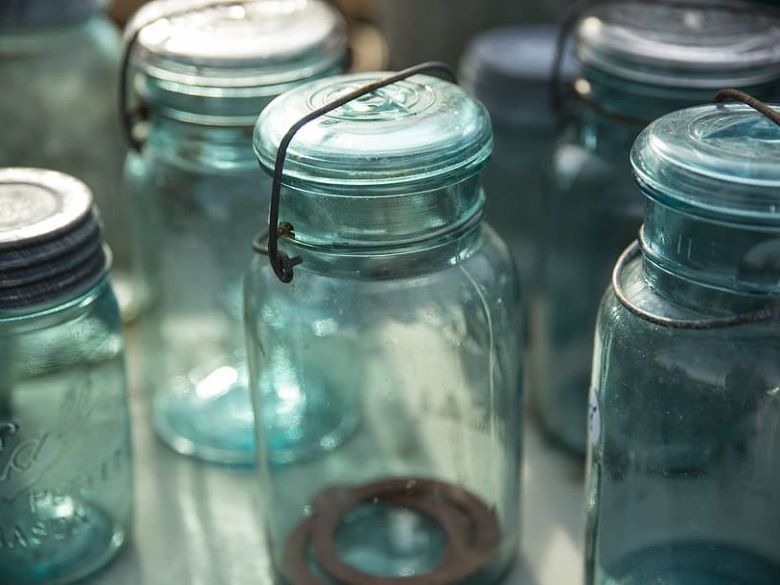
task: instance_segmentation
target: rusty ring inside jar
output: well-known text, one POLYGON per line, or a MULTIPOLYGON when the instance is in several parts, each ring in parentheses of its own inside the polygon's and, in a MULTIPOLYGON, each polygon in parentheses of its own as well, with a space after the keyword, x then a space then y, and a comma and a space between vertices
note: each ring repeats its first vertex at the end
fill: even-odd
POLYGON ((324 581, 311 572, 308 550, 311 545, 317 566, 326 574, 347 585, 451 585, 474 574, 492 560, 500 541, 500 533, 497 517, 484 502, 460 487, 430 479, 392 479, 354 488, 338 487, 326 489, 314 499, 315 513, 300 523, 288 541, 284 559, 285 567, 297 585, 325 585, 324 581), (447 536, 447 548, 436 568, 422 575, 403 577, 383 577, 365 573, 345 563, 336 550, 335 541, 337 529, 344 519, 355 510, 366 503, 381 503, 415 510, 433 519, 447 536))

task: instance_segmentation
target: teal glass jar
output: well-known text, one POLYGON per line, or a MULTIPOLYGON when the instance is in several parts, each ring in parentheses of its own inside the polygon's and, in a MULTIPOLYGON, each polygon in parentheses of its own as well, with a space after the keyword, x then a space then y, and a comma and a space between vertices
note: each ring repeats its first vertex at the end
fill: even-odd
POLYGON ((591 399, 591 453, 588 485, 587 584, 682 583, 763 585, 780 582, 780 545, 775 537, 780 515, 780 391, 780 320, 780 246, 780 169, 780 127, 745 105, 701 106, 671 114, 654 123, 639 137, 632 154, 633 167, 648 204, 640 240, 620 260, 614 276, 615 285, 603 302, 598 323, 594 364, 594 392, 591 399))
POLYGON ((119 192, 125 147, 116 110, 117 96, 116 91, 121 51, 121 37, 105 11, 108 2, 104 0, 5 0, 0 5, 0 78, 4 87, 0 94, 0 118, 6 121, 0 137, 0 166, 40 167, 65 172, 86 182, 94 195, 106 228, 106 236, 113 253, 112 281, 125 317, 130 320, 137 315, 143 304, 145 286, 141 278, 132 230, 128 224, 128 205, 119 192))
POLYGON ((652 120, 672 111, 710 101, 716 91, 725 87, 742 87, 763 100, 772 94, 780 75, 780 21, 756 10, 754 5, 738 3, 702 3, 701 7, 628 2, 594 8, 582 19, 577 30, 577 52, 583 75, 573 84, 577 97, 571 123, 561 138, 552 159, 552 182, 541 248, 543 269, 532 315, 532 371, 534 404, 543 427, 555 441, 574 454, 584 455, 587 446, 586 417, 590 384, 593 337, 598 304, 609 282, 612 266, 626 245, 635 239, 642 220, 643 200, 631 177, 628 157, 632 143, 643 127, 652 120))
POLYGON ((107 279, 108 260, 89 189, 78 180, 54 171, 15 168, 0 170, 0 386, 0 583, 18 585, 59 584, 74 582, 100 568, 114 556, 126 540, 132 521, 132 487, 129 421, 123 353, 122 324, 116 300, 107 279))
POLYGON ((307 80, 341 72, 346 64, 347 45, 344 19, 331 7, 319 0, 270 0, 205 6, 196 0, 152 3, 144 7, 129 25, 128 34, 137 34, 132 60, 132 86, 148 113, 146 139, 138 153, 133 152, 127 160, 125 182, 144 224, 146 265, 155 287, 154 305, 145 324, 147 367, 145 384, 154 394, 154 426, 161 437, 178 452, 217 462, 246 465, 255 462, 252 408, 248 391, 242 317, 243 276, 252 254, 250 246, 267 213, 270 182, 259 167, 252 151, 252 131, 259 112, 277 95, 307 80))
MULTIPOLYGON (((266 257, 257 255, 246 280, 246 313, 252 392, 255 405, 265 517, 278 583, 382 584, 387 583, 493 583, 505 571, 516 553, 519 488, 522 328, 518 279, 507 247, 482 220, 485 199, 479 177, 493 146, 488 113, 454 84, 426 75, 415 75, 353 101, 304 126, 292 142, 284 165, 280 218, 285 229, 279 249, 301 261, 290 284, 280 282, 266 257)), ((279 97, 262 113, 255 131, 255 150, 264 169, 272 170, 283 135, 301 118, 383 76, 373 73, 337 77, 308 84, 279 97)))
MULTIPOLYGON (((556 121, 549 103, 551 75, 556 50, 557 28, 549 26, 500 27, 482 34, 470 44, 461 63, 460 80, 463 86, 486 106, 493 124, 495 146, 492 158, 482 174, 484 187, 487 194, 486 218, 510 247, 521 274, 524 290, 528 289, 534 282, 535 252, 542 221, 546 188, 544 173, 540 172, 548 162, 557 138, 556 121)), ((567 58, 563 67, 563 78, 572 80, 574 68, 573 59, 567 58)))

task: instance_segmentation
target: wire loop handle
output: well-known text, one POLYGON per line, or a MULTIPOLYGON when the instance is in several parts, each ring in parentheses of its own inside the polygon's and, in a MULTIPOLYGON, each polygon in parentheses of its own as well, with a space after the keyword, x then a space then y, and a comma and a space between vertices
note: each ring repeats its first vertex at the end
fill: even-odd
POLYGON ((717 94, 713 100, 715 104, 723 104, 728 101, 737 101, 747 105, 763 115, 778 126, 780 126, 780 112, 769 105, 754 97, 742 91, 735 89, 724 89, 717 94))
POLYGON ((300 257, 291 258, 279 249, 279 237, 294 237, 294 227, 287 222, 279 223, 280 204, 284 165, 289 147, 298 132, 311 122, 353 101, 380 89, 419 74, 425 73, 438 75, 456 83, 457 79, 453 71, 447 64, 439 62, 427 62, 403 70, 397 73, 361 87, 343 96, 308 114, 295 123, 282 138, 277 153, 274 170, 269 213, 269 228, 267 232, 258 236, 253 245, 253 251, 263 255, 267 255, 274 272, 281 282, 290 284, 294 275, 294 267, 303 262, 300 257), (267 237, 267 248, 262 246, 262 240, 267 237))

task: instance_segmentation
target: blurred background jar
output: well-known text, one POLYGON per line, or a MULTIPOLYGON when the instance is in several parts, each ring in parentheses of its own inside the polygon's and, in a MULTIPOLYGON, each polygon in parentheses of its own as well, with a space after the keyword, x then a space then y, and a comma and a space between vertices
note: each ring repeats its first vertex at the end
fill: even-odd
POLYGON ((553 0, 542 2, 532 2, 512 0, 377 0, 377 22, 387 38, 391 65, 396 68, 404 67, 428 60, 443 61, 456 67, 468 43, 474 36, 487 29, 515 24, 547 23, 556 22, 572 2, 568 0, 553 0))
POLYGON ((335 10, 319 0, 270 0, 210 7, 196 0, 154 2, 145 6, 128 26, 128 39, 136 33, 131 68, 132 89, 149 117, 143 124, 146 137, 128 158, 124 183, 144 226, 145 259, 155 287, 154 306, 144 327, 145 384, 154 394, 154 425, 160 436, 178 452, 218 462, 248 464, 254 462, 254 430, 247 380, 242 317, 243 275, 251 257, 251 242, 267 223, 270 180, 260 169, 252 151, 252 129, 258 114, 275 96, 307 80, 340 72, 346 65, 347 46, 344 22, 335 10))
POLYGON ((116 111, 117 96, 116 91, 121 51, 120 35, 106 14, 107 0, 5 0, 0 5, 0 78, 4 84, 0 96, 0 117, 7 121, 0 136, 0 166, 27 166, 55 169, 71 174, 86 182, 94 194, 106 227, 106 236, 114 255, 112 279, 125 319, 135 318, 143 303, 144 289, 136 264, 137 258, 128 218, 127 203, 120 195, 120 181, 125 148, 116 111))
POLYGON ((560 140, 552 160, 552 182, 540 251, 544 268, 534 302, 532 333, 533 345, 532 395, 542 424, 554 440, 575 454, 583 455, 586 449, 586 417, 591 376, 592 341, 598 304, 608 283, 614 262, 626 245, 636 237, 642 218, 643 202, 632 180, 628 158, 632 142, 642 128, 653 119, 676 109, 710 101, 715 91, 724 87, 747 88, 759 97, 771 96, 780 78, 780 21, 749 4, 734 2, 688 6, 625 2, 595 8, 586 13, 577 26, 577 52, 583 75, 575 81, 571 120, 560 140))
MULTIPOLYGON (((507 247, 482 220, 485 199, 479 176, 493 148, 488 113, 453 83, 419 74, 358 99, 306 125, 293 141, 285 161, 280 220, 293 230, 280 240, 284 253, 301 259, 290 285, 280 282, 265 256, 256 257, 246 281, 246 322, 258 435, 264 444, 259 453, 267 532, 279 583, 311 583, 312 571, 330 575, 335 583, 435 583, 496 582, 516 554, 518 536, 522 330, 518 279, 507 247)), ((265 170, 272 170, 282 138, 293 124, 317 108, 382 77, 378 74, 360 74, 313 82, 279 97, 261 115, 255 133, 255 149, 265 170)))
POLYGON ((0 170, 0 387, 0 582, 24 585, 73 582, 93 572, 110 560, 127 539, 132 515, 131 451, 121 320, 117 303, 106 276, 110 264, 89 189, 80 181, 55 171, 15 168, 0 170))
MULTIPOLYGON (((460 80, 464 87, 484 104, 491 116, 495 139, 493 156, 481 176, 487 195, 486 218, 510 247, 520 271, 525 291, 533 284, 534 252, 539 233, 546 182, 542 170, 549 160, 557 135, 556 119, 550 103, 550 79, 556 52, 557 28, 549 26, 499 28, 481 34, 470 44, 461 63, 460 80)), ((576 67, 569 53, 563 68, 563 77, 570 80, 576 67)))
POLYGON ((618 262, 614 288, 604 299, 598 325, 594 363, 594 393, 591 400, 591 454, 588 505, 587 583, 735 583, 761 585, 780 582, 780 545, 775 537, 780 517, 780 326, 780 213, 780 126, 744 105, 700 107, 671 114, 654 123, 638 138, 631 160, 647 204, 641 239, 618 262))

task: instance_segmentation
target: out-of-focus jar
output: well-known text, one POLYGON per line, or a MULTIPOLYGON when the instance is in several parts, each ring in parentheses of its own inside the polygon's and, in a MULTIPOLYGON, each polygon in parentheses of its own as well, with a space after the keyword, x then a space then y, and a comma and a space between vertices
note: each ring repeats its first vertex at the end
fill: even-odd
POLYGON ((146 141, 127 160, 125 183, 144 228, 145 259, 154 287, 154 306, 145 324, 145 384, 154 394, 154 426, 161 437, 178 452, 218 462, 245 464, 254 462, 253 418, 248 390, 242 318, 243 275, 251 257, 251 244, 267 216, 270 181, 257 165, 252 148, 252 130, 258 114, 275 96, 305 81, 343 71, 348 53, 344 21, 335 9, 320 0, 266 0, 216 3, 194 0, 154 1, 144 7, 128 26, 128 37, 137 32, 131 67, 133 87, 148 113, 146 141))
POLYGON ((0 92, 0 117, 5 121, 0 137, 0 166, 41 167, 65 172, 85 181, 93 193, 105 225, 106 237, 113 253, 112 281, 126 320, 135 317, 144 304, 145 286, 141 277, 132 229, 129 224, 127 202, 121 197, 120 184, 125 148, 116 111, 121 42, 120 35, 106 14, 107 0, 5 0, 0 5, 0 78, 3 88, 0 92))
POLYGON ((107 563, 127 540, 132 518, 131 448, 121 320, 118 306, 107 277, 109 262, 89 190, 81 181, 54 171, 15 168, 0 170, 0 583, 18 585, 61 584, 79 580, 107 563))

